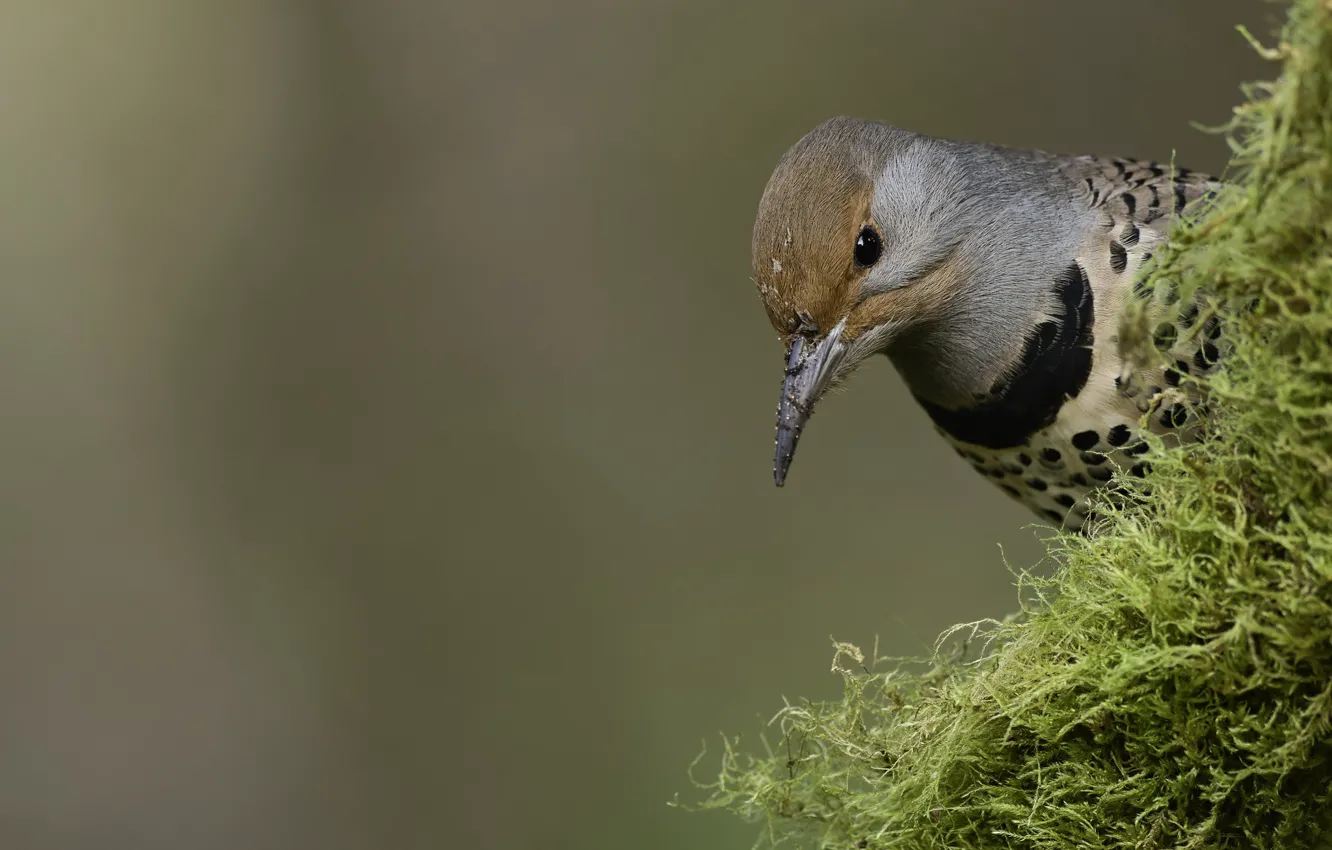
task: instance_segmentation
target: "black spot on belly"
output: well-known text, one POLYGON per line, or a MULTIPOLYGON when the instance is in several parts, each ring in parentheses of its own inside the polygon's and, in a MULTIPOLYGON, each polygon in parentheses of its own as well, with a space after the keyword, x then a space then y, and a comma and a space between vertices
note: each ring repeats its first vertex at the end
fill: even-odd
POLYGON ((1054 287, 1058 308, 1058 316, 1040 324, 1028 339, 1016 369, 994 388, 989 398, 973 407, 948 409, 917 396, 917 400, 941 429, 961 442, 993 448, 1007 448, 1026 444, 1031 435, 1054 422, 1065 400, 1076 397, 1085 385, 1092 367, 1093 296, 1087 275, 1079 263, 1073 262, 1057 279, 1054 287))
POLYGON ((1127 441, 1130 435, 1128 425, 1120 424, 1111 428, 1107 433, 1107 441, 1111 446, 1116 447, 1124 445, 1127 441))
POLYGON ((1047 509, 1044 512, 1046 516, 1056 523, 1062 523, 1064 518, 1059 512, 1047 509))
POLYGON ((1060 452, 1056 449, 1051 447, 1042 450, 1041 455, 1043 461, 1049 464, 1057 464, 1061 462, 1062 458, 1060 452))
POLYGON ((1124 272, 1126 270, 1128 261, 1127 252, 1123 245, 1116 241, 1112 241, 1110 245, 1110 265, 1112 270, 1117 274, 1124 272))
POLYGON ((1055 501, 1064 508, 1072 508, 1076 502, 1075 498, 1067 494, 1061 494, 1055 497, 1055 501))
POLYGON ((1179 316, 1178 321, 1179 326, 1186 329, 1190 328, 1196 320, 1199 310, 1197 303, 1191 303, 1182 310, 1179 316))
POLYGON ((1160 415, 1159 420, 1162 426, 1168 428, 1175 428, 1182 427, 1187 421, 1188 416, 1186 408, 1179 404, 1173 404, 1165 409, 1160 415))
POLYGON ((1139 229, 1131 222, 1125 225, 1120 238, 1120 243, 1126 247, 1132 247, 1136 245, 1140 238, 1140 234, 1139 229))
POLYGON ((1021 494, 1019 490, 1010 485, 1002 484, 1000 488, 1014 498, 1020 498, 1021 494))
POLYGON ((1091 478, 1097 481, 1104 482, 1110 481, 1113 476, 1113 472, 1109 467, 1103 466, 1088 467, 1087 473, 1091 478))
POLYGON ((1032 478, 1025 481, 1026 485, 1030 488, 1037 491, 1043 491, 1047 490, 1048 486, 1044 480, 1037 478, 1032 478))
POLYGON ((1019 462, 1024 466, 1028 466, 1032 463, 1032 459, 1029 454, 1024 453, 1019 453, 1018 458, 1019 462))
POLYGON ((1090 452, 1081 452, 1079 456, 1080 460, 1085 464, 1089 466, 1096 466, 1102 464, 1106 461, 1106 455, 1100 453, 1090 452))
POLYGON ((1071 440, 1074 446, 1081 451, 1088 451, 1095 447, 1099 441, 1099 436, 1095 430, 1086 430, 1074 434, 1071 440))

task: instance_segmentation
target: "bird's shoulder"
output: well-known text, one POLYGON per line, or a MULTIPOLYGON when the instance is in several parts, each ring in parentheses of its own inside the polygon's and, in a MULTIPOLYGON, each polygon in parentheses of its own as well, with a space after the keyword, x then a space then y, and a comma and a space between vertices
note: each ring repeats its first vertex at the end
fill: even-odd
POLYGON ((1222 183, 1211 175, 1166 163, 1128 158, 1093 156, 1062 157, 1059 170, 1085 193, 1085 201, 1090 209, 1101 210, 1114 218, 1130 221, 1139 226, 1152 226, 1164 230, 1169 220, 1214 196, 1222 187, 1222 183))
POLYGON ((1135 294, 1143 294, 1143 268, 1168 239, 1171 226, 1181 214, 1190 215, 1207 203, 1224 187, 1218 179, 1204 173, 1148 160, 1093 156, 1061 158, 1060 169, 1069 180, 1084 193, 1082 201, 1093 214, 1081 239, 1077 259, 1086 272, 1097 303, 1096 335, 1099 340, 1111 340, 1116 336, 1121 308, 1135 294))

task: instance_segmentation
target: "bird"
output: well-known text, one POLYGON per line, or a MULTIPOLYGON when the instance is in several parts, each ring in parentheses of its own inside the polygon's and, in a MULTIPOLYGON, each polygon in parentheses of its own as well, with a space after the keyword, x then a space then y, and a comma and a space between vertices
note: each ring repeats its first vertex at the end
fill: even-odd
POLYGON ((777 414, 774 478, 784 485, 802 434, 819 400, 874 355, 886 355, 934 427, 977 472, 1056 527, 1081 531, 1095 512, 1093 494, 1114 480, 1117 472, 1144 477, 1149 467, 1147 429, 1172 441, 1199 439, 1206 413, 1196 378, 1210 375, 1222 357, 1221 319, 1199 298, 1182 305, 1142 284, 1142 271, 1166 243, 1173 222, 1216 198, 1224 183, 1209 175, 1148 160, 1052 153, 1029 148, 938 138, 877 121, 841 116, 818 125, 782 155, 761 194, 752 236, 752 276, 771 324, 784 346, 785 365, 777 414), (1164 320, 1152 336, 1162 356, 1140 365, 1119 352, 1120 313, 1131 299, 1146 299, 1164 320))

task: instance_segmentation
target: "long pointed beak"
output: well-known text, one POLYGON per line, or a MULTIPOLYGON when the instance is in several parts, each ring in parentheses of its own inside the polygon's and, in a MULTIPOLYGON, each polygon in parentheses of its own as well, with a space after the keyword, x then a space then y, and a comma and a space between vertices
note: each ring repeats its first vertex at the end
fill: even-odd
POLYGON ((815 404, 830 384, 848 348, 840 339, 845 325, 844 319, 825 337, 816 342, 798 336, 791 346, 788 354, 782 393, 777 411, 776 446, 774 465, 774 479, 778 487, 783 486, 802 431, 812 412, 815 404))

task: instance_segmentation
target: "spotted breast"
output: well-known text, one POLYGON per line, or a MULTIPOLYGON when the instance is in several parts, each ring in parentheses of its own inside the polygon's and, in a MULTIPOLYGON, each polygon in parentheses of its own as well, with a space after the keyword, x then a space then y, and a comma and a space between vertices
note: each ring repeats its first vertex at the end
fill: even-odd
POLYGON ((1206 408, 1197 386, 1185 376, 1205 377, 1215 369, 1222 356, 1221 320, 1212 314, 1199 324, 1200 302, 1174 310, 1172 292, 1148 290, 1142 280, 1144 268, 1165 240, 1170 222, 1192 204, 1210 202, 1222 185, 1212 177, 1151 162, 1078 156, 1064 164, 1064 170, 1083 184, 1087 209, 1099 212, 1098 229, 1088 234, 1083 252, 1052 285, 1061 312, 1042 323, 1027 343, 1017 368, 984 405, 952 411, 918 398, 939 431, 974 468, 1009 495, 1042 516, 1071 530, 1081 529, 1090 515, 1090 491, 1111 481, 1117 469, 1141 477, 1147 468, 1141 431, 1144 425, 1168 443, 1198 438, 1206 408), (1130 298, 1150 299, 1162 319, 1152 340, 1169 365, 1132 370, 1119 358, 1118 329, 1124 302, 1130 298))

